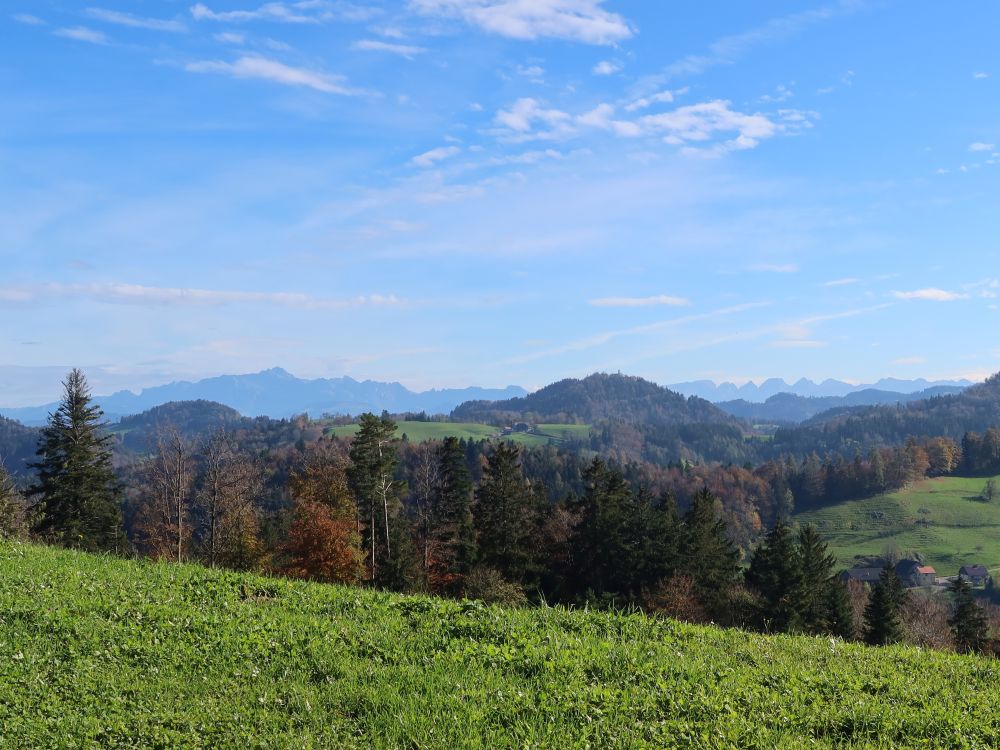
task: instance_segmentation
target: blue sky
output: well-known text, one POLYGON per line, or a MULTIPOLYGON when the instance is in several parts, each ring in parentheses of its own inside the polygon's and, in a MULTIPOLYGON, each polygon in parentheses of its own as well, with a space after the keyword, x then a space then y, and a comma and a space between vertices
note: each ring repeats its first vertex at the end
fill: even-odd
POLYGON ((0 401, 12 407, 53 397, 65 368, 84 365, 97 391, 281 365, 298 375, 393 379, 412 387, 519 384, 531 387, 597 370, 632 372, 666 384, 688 379, 982 377, 998 368, 1000 121, 999 5, 988 2, 873 1, 652 3, 635 0, 184 1, 6 1, 0 26, 0 401))

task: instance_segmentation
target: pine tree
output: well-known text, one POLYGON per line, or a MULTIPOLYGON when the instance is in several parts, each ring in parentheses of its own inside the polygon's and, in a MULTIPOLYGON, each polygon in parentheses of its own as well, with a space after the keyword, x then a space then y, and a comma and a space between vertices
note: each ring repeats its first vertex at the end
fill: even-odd
POLYGON ((654 502, 651 494, 644 486, 632 493, 630 500, 626 505, 625 531, 626 541, 632 557, 629 567, 630 588, 634 591, 648 590, 674 574, 677 566, 680 522, 674 497, 670 492, 664 493, 658 502, 654 502))
POLYGON ((630 587, 629 569, 632 565, 627 513, 632 502, 632 491, 621 472, 609 466, 600 458, 595 458, 584 474, 587 488, 581 502, 581 518, 574 547, 576 579, 580 590, 590 590, 597 594, 627 594, 630 587))
POLYGON ((964 653, 982 652, 988 640, 988 624, 986 616, 975 600, 970 584, 960 576, 956 576, 950 590, 954 596, 954 612, 948 623, 952 629, 957 650, 964 653))
POLYGON ((780 519, 756 550, 745 576, 746 583, 758 592, 761 598, 762 623, 765 627, 781 632, 786 632, 798 629, 801 625, 799 596, 803 587, 803 566, 799 548, 790 527, 780 519))
POLYGON ((692 505, 683 518, 681 533, 681 551, 680 572, 688 575, 693 579, 696 596, 712 617, 721 618, 725 615, 731 588, 739 571, 738 563, 740 554, 727 535, 725 522, 721 519, 716 509, 717 498, 706 487, 695 494, 692 505))
POLYGON ((865 629, 864 634, 864 641, 871 645, 887 645, 900 642, 904 634, 900 614, 900 610, 906 597, 906 592, 892 565, 885 567, 877 583, 873 586, 870 598, 864 614, 865 629))
POLYGON ((798 537, 799 558, 801 562, 801 578, 796 596, 801 628, 806 632, 812 634, 832 633, 842 635, 853 631, 846 591, 835 575, 836 558, 828 553, 827 546, 814 526, 808 525, 800 529, 798 537))
POLYGON ((74 368, 64 382, 64 395, 56 411, 49 415, 48 425, 43 429, 37 453, 38 460, 30 466, 38 472, 36 481, 29 493, 38 499, 39 518, 34 530, 42 536, 63 545, 90 551, 106 551, 121 550, 124 545, 120 502, 121 489, 112 469, 111 436, 103 433, 102 410, 92 403, 89 388, 82 372, 74 368))
POLYGON ((529 482, 525 479, 521 465, 519 448, 511 442, 499 442, 488 457, 480 484, 476 492, 475 527, 477 532, 479 563, 500 572, 507 580, 524 583, 533 575, 536 556, 534 541, 538 523, 538 500, 529 482))
POLYGON ((834 579, 827 592, 827 604, 829 615, 827 632, 847 640, 853 640, 856 636, 854 620, 849 591, 846 585, 838 580, 834 579))
POLYGON ((347 471, 349 486, 356 500, 358 511, 358 526, 368 553, 369 575, 372 582, 380 582, 380 567, 391 559, 393 552, 392 545, 391 520, 400 513, 401 503, 399 498, 401 484, 394 479, 397 462, 394 433, 397 425, 386 415, 379 417, 367 412, 359 418, 360 429, 353 439, 349 453, 351 464, 347 471))
POLYGON ((446 437, 438 450, 438 480, 432 492, 431 534, 434 542, 435 551, 434 578, 440 579, 445 590, 455 591, 461 587, 462 580, 471 570, 476 557, 476 534, 472 512, 473 484, 466 460, 465 449, 456 437, 446 437))

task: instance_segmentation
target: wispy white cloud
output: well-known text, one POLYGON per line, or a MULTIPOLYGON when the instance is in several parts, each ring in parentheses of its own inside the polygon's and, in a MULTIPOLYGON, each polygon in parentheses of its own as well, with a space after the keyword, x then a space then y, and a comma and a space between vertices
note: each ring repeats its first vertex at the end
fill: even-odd
POLYGON ((427 52, 427 48, 419 46, 384 42, 377 40, 366 40, 356 41, 352 46, 353 49, 365 51, 382 52, 398 55, 407 58, 411 59, 416 56, 427 52))
POLYGON ((768 348, 789 349, 803 349, 820 348, 826 346, 826 342, 814 339, 779 339, 773 341, 768 344, 768 348))
POLYGON ((457 146, 449 146, 435 148, 411 158, 411 164, 424 168, 430 167, 441 161, 452 157, 460 153, 462 149, 457 146))
POLYGON ((740 112, 731 108, 730 101, 718 100, 683 106, 669 111, 646 115, 633 119, 616 116, 615 105, 603 103, 584 113, 574 116, 562 110, 545 107, 538 99, 528 97, 517 100, 509 109, 499 109, 494 120, 501 128, 492 132, 503 140, 514 142, 571 138, 580 133, 581 129, 594 129, 608 131, 620 137, 657 137, 667 144, 686 147, 688 152, 716 155, 731 151, 755 148, 763 140, 782 134, 795 134, 812 125, 815 114, 796 110, 780 110, 774 114, 740 112))
POLYGON ((891 294, 895 298, 903 300, 918 300, 943 302, 966 299, 970 296, 967 294, 949 291, 936 288, 926 288, 922 289, 909 291, 892 291, 891 294))
POLYGON ((410 7, 422 14, 461 19, 490 33, 517 39, 557 38, 599 45, 613 44, 631 37, 634 32, 625 18, 602 8, 603 0, 410 0, 410 7))
POLYGON ((986 79, 990 77, 989 73, 981 71, 977 71, 972 74, 972 78, 978 80, 986 79))
POLYGON ((19 13, 11 15, 12 20, 22 24, 39 26, 48 24, 45 20, 37 16, 25 13, 19 13))
POLYGON ((988 299, 996 299, 1000 294, 1000 280, 993 278, 989 278, 979 281, 962 285, 962 289, 973 294, 978 297, 988 299))
MULTIPOLYGON (((498 156, 489 158, 485 163, 488 166, 498 166, 512 164, 519 164, 524 165, 535 164, 547 160, 564 160, 568 155, 555 149, 545 149, 528 151, 517 154, 512 154, 504 156, 498 156)), ((570 152, 571 156, 590 152, 584 150, 570 152)))
POLYGON ((771 302, 756 302, 743 304, 712 310, 707 312, 677 317, 629 328, 602 332, 578 339, 562 345, 545 350, 532 352, 505 360, 502 364, 521 364, 567 353, 587 350, 607 344, 619 338, 656 333, 695 322, 742 313, 754 309, 769 306, 771 302))
POLYGON ((187 30, 185 25, 179 21, 141 17, 129 13, 99 8, 88 8, 85 13, 90 17, 104 22, 136 28, 159 31, 172 32, 183 32, 187 30))
POLYGON ((517 100, 508 110, 500 109, 495 116, 496 123, 516 135, 542 138, 563 135, 568 135, 573 132, 572 117, 567 113, 558 109, 546 108, 535 98, 526 97, 517 100), (541 133, 535 129, 536 124, 541 124, 547 129, 541 133))
POLYGON ((57 298, 81 298, 103 303, 149 305, 215 306, 233 304, 260 304, 309 309, 342 309, 367 306, 386 307, 404 305, 408 303, 394 295, 369 295, 342 299, 322 297, 299 293, 213 290, 189 288, 154 287, 134 284, 108 283, 104 284, 50 284, 30 286, 0 286, 0 301, 11 303, 29 303, 57 298))
POLYGON ((996 149, 996 145, 992 143, 975 142, 969 145, 969 151, 974 152, 991 152, 996 149))
POLYGON ((290 23, 318 23, 319 19, 315 16, 303 13, 296 9, 303 7, 299 2, 290 7, 280 2, 270 2, 251 10, 214 11, 202 3, 198 3, 190 7, 191 16, 196 20, 205 20, 231 22, 240 22, 260 20, 269 20, 290 23))
POLYGON ((655 295, 644 297, 609 297, 592 299, 588 301, 589 305, 597 307, 633 307, 666 306, 686 306, 691 304, 687 298, 665 295, 655 295))
POLYGON ((110 40, 104 33, 96 30, 81 26, 56 29, 53 34, 60 37, 96 44, 108 44, 110 40))
POLYGON ((793 96, 793 91, 787 86, 782 84, 775 87, 774 91, 760 97, 759 101, 766 103, 778 103, 783 102, 789 99, 793 96))
POLYGON ((689 90, 686 86, 676 90, 665 90, 634 100, 624 107, 626 112, 633 112, 650 107, 654 104, 661 103, 671 103, 675 101, 676 97, 686 94, 689 90))
POLYGON ((243 34, 232 32, 221 32, 213 35, 213 38, 220 42, 227 44, 241 45, 246 42, 246 36, 243 34))
POLYGON ((592 68, 592 72, 597 75, 611 75, 622 70, 621 62, 615 61, 604 60, 599 62, 592 68))
POLYGON ((701 74, 713 67, 732 64, 740 60, 754 48, 767 43, 796 36, 809 27, 828 20, 857 8, 859 4, 853 0, 842 0, 835 4, 772 19, 764 24, 741 33, 722 37, 711 44, 705 53, 688 55, 669 65, 661 75, 651 78, 651 82, 659 82, 680 76, 701 74))
POLYGON ((305 87, 326 93, 346 95, 361 95, 366 92, 348 87, 344 77, 290 66, 271 59, 258 56, 244 56, 231 63, 219 61, 199 61, 186 64, 185 69, 190 72, 201 73, 217 73, 240 79, 257 79, 294 87, 305 87))
POLYGON ((830 287, 844 286, 857 284, 861 282, 861 279, 853 277, 846 277, 848 278, 843 278, 831 280, 824 283, 823 286, 830 287))
POLYGON ((524 65, 518 64, 515 69, 518 75, 532 79, 540 79, 545 73, 545 69, 538 64, 524 65))

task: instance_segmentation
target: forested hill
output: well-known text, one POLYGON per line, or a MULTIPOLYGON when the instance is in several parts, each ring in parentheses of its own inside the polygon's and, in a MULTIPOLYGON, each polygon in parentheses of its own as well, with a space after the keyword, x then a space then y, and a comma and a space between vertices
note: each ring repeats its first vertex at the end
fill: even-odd
POLYGON ((662 423, 681 424, 696 423, 738 425, 739 421, 704 399, 693 397, 688 398, 642 378, 617 374, 596 373, 583 379, 563 379, 524 397, 492 402, 480 401, 466 402, 455 409, 451 416, 457 420, 501 420, 528 419, 536 421, 579 421, 590 423, 608 420, 632 424, 662 423))
POLYGON ((864 450, 876 445, 885 446, 899 445, 914 436, 945 437, 960 441, 965 433, 982 431, 1000 426, 1000 372, 981 384, 973 386, 956 395, 939 396, 907 404, 873 407, 850 411, 840 415, 819 415, 797 428, 781 429, 776 432, 772 445, 773 451, 799 454, 806 452, 851 454, 857 449, 864 450))
POLYGON ((21 474, 26 471, 28 462, 34 459, 38 438, 38 430, 23 425, 16 421, 0 417, 0 461, 7 470, 15 474, 21 474))

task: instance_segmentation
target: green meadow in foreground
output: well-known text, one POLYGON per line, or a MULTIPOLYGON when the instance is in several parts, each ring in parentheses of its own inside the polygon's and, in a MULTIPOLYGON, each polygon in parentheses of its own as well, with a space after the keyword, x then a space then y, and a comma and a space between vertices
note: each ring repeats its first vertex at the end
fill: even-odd
POLYGON ((505 610, 483 605, 273 579, 193 567, 129 561, 6 542, 0 545, 0 747, 406 748, 915 747, 993 748, 1000 743, 1000 661, 904 648, 872 649, 828 639, 764 636, 621 614, 550 609, 505 610))
POLYGON ((916 482, 898 491, 868 499, 842 502, 819 510, 796 514, 795 519, 802 524, 811 523, 817 526, 830 550, 844 567, 854 565, 857 557, 879 555, 889 548, 904 555, 916 551, 942 575, 955 575, 963 564, 982 564, 991 569, 1000 568, 1000 497, 989 503, 978 499, 987 480, 982 478, 942 477, 916 482))

